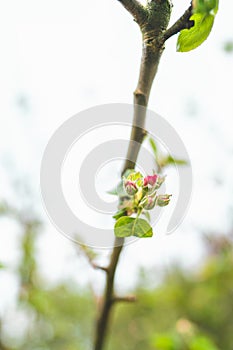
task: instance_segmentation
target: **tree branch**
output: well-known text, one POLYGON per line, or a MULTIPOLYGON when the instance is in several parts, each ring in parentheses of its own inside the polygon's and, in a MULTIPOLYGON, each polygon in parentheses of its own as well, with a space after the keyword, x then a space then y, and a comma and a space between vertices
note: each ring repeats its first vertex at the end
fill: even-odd
POLYGON ((194 26, 194 21, 189 19, 192 15, 192 4, 177 21, 164 33, 164 42, 172 36, 178 33, 182 30, 185 29, 189 29, 194 26))
POLYGON ((144 6, 141 4, 136 0, 118 0, 126 9, 134 18, 135 20, 138 24, 142 24, 145 20, 147 16, 147 12, 144 6))
POLYGON ((145 124, 146 116, 146 108, 148 104, 149 98, 150 93, 153 81, 158 69, 159 62, 163 51, 163 46, 159 45, 153 45, 152 40, 155 41, 153 37, 153 33, 151 33, 152 37, 147 37, 147 35, 144 35, 143 46, 143 51, 141 63, 139 79, 138 84, 134 93, 134 113, 133 124, 130 138, 130 142, 123 171, 123 173, 128 169, 134 169, 135 165, 140 149, 142 143, 146 135, 146 132, 144 128, 145 124))
POLYGON ((116 269, 123 246, 125 240, 121 238, 115 238, 115 245, 112 253, 108 270, 106 285, 102 306, 100 312, 100 316, 97 322, 96 332, 95 345, 94 350, 102 350, 104 342, 108 328, 109 321, 110 315, 110 311, 113 303, 114 281, 115 273, 116 269))
POLYGON ((136 301, 136 297, 132 295, 132 296, 119 297, 119 296, 114 297, 112 301, 113 303, 120 302, 134 302, 136 301))
POLYGON ((98 269, 103 271, 107 273, 108 273, 108 268, 103 266, 98 265, 92 261, 90 262, 91 266, 95 269, 98 269))
MULTIPOLYGON (((156 2, 152 2, 145 8, 135 0, 118 0, 134 17, 139 24, 143 37, 143 49, 138 83, 134 95, 134 109, 133 124, 126 159, 122 170, 122 174, 128 169, 134 169, 136 164, 137 158, 144 138, 146 134, 144 127, 146 118, 146 110, 148 103, 152 84, 158 69, 159 61, 164 49, 163 35, 169 22, 171 10, 170 2, 165 0, 156 2)), ((97 322, 95 340, 94 350, 102 350, 104 345, 109 324, 111 311, 112 307, 115 302, 135 301, 135 297, 114 297, 114 281, 117 265, 123 248, 124 238, 115 238, 114 246, 110 260, 107 277, 105 291, 99 315, 97 322)))
MULTIPOLYGON (((143 45, 144 46, 139 79, 137 87, 134 93, 134 114, 132 131, 126 159, 122 173, 129 168, 134 169, 141 145, 146 134, 144 127, 146 116, 146 109, 153 80, 157 71, 160 58, 163 51, 162 47, 156 47, 148 46, 146 38, 143 45), (141 126, 136 128, 135 124, 141 126)), ((124 239, 116 237, 110 263, 107 269, 108 271, 105 292, 102 307, 100 311, 100 316, 97 322, 95 346, 94 350, 102 350, 109 323, 111 309, 114 301, 130 301, 127 297, 123 298, 113 298, 114 290, 114 280, 116 268, 123 248, 124 239)))
POLYGON ((89 263, 94 269, 98 269, 103 271, 107 273, 108 273, 108 268, 103 266, 101 266, 94 262, 93 251, 88 248, 87 247, 83 245, 79 245, 79 251, 85 256, 89 263))

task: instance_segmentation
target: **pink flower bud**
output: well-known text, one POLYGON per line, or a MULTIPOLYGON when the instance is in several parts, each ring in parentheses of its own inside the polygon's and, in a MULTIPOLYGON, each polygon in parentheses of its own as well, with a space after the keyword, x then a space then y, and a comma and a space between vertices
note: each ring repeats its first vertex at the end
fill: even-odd
POLYGON ((161 207, 165 206, 169 204, 171 195, 170 195, 164 194, 166 195, 160 195, 156 197, 156 205, 160 206, 161 207))
POLYGON ((156 201, 154 197, 152 196, 146 196, 146 198, 145 196, 141 202, 140 201, 140 206, 145 209, 148 210, 150 210, 154 208, 156 201))
POLYGON ((144 187, 148 186, 149 185, 153 187, 155 185, 158 178, 158 175, 156 174, 152 175, 151 176, 149 175, 144 178, 144 184, 143 182, 144 187))
POLYGON ((135 183, 135 182, 128 180, 127 179, 124 183, 124 185, 125 191, 126 191, 128 195, 132 196, 137 193, 138 189, 135 183))

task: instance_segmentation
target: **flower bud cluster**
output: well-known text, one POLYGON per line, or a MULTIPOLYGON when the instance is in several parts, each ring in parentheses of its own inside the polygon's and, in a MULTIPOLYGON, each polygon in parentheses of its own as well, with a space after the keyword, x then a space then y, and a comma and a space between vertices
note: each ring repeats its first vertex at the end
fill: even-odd
POLYGON ((125 192, 130 198, 130 200, 126 200, 129 206, 129 201, 131 202, 130 209, 134 208, 133 211, 136 212, 144 210, 151 210, 157 205, 161 207, 165 206, 169 204, 171 195, 166 194, 164 195, 157 195, 157 191, 161 186, 165 180, 165 177, 159 176, 158 174, 148 175, 144 177, 140 172, 131 172, 127 177, 123 179, 123 184, 125 192))

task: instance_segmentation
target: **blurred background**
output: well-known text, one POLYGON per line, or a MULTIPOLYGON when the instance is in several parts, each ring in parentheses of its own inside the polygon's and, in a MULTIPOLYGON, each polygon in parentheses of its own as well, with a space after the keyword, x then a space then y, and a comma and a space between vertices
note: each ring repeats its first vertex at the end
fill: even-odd
MULTIPOLYGON (((49 138, 62 123, 78 112, 96 105, 115 102, 131 103, 138 76, 141 52, 140 32, 128 13, 116 0, 91 1, 72 0, 48 1, 0 1, 0 41, 1 49, 0 72, 0 111, 1 115, 0 144, 0 323, 0 350, 91 350, 94 325, 104 281, 103 273, 93 270, 88 261, 90 257, 102 264, 108 262, 109 250, 85 251, 61 235, 51 224, 44 211, 40 194, 39 181, 41 159, 49 138)), ((168 40, 151 96, 149 107, 167 119, 179 134, 187 147, 192 163, 194 182, 192 202, 185 220, 175 233, 169 236, 157 232, 152 240, 140 240, 124 249, 117 274, 117 289, 120 294, 127 293, 137 295, 138 303, 118 305, 115 309, 107 349, 208 350, 233 350, 233 265, 232 216, 233 168, 232 120, 233 112, 232 87, 233 38, 232 19, 233 3, 226 0, 220 6, 213 30, 208 40, 198 49, 189 53, 176 53, 176 37, 168 40)), ((174 0, 174 9, 171 22, 180 16, 186 8, 188 0, 174 0)), ((109 185, 116 185, 114 177, 109 185)), ((168 169, 168 177, 173 171, 168 169)))

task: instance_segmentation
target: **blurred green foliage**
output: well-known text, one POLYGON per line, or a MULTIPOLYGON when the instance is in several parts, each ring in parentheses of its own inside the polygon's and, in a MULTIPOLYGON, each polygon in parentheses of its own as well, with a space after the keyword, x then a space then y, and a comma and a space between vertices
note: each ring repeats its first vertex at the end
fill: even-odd
POLYGON ((232 53, 233 51, 233 41, 231 40, 225 42, 223 47, 226 53, 232 53))
MULTIPOLYGON (((233 248, 231 240, 228 236, 211 236, 207 241, 207 253, 202 265, 192 270, 187 270, 178 266, 174 266, 168 271, 163 272, 163 277, 158 286, 149 289, 147 281, 157 280, 157 272, 144 271, 140 276, 138 283, 133 292, 137 296, 138 302, 130 304, 121 303, 115 306, 106 349, 117 350, 131 349, 138 350, 233 350, 233 338, 232 334, 233 326, 233 248)), ((41 275, 36 257, 36 239, 42 228, 38 221, 29 219, 21 222, 24 232, 21 238, 21 248, 22 254, 16 274, 19 282, 18 298, 14 316, 15 320, 19 319, 19 328, 21 332, 16 334, 9 332, 9 318, 7 332, 4 317, 0 320, 0 350, 87 350, 92 349, 93 330, 97 312, 95 299, 87 287, 85 291, 73 283, 67 282, 66 278, 58 285, 51 287, 41 275), (20 320, 23 313, 25 320, 21 325, 20 320)))
MULTIPOLYGON (((147 289, 142 279, 135 291, 139 301, 136 307, 125 305, 120 305, 117 310, 113 326, 114 332, 111 338, 111 349, 155 349, 162 350, 169 349, 181 350, 185 349, 189 350, 194 349, 199 350, 205 349, 204 345, 209 343, 214 345, 209 346, 208 350, 215 349, 229 350, 233 349, 233 338, 232 334, 233 326, 233 317, 232 313, 233 307, 233 252, 231 240, 214 237, 209 240, 208 244, 211 249, 202 266, 193 271, 187 271, 178 267, 173 267, 170 271, 165 273, 163 281, 159 286, 154 289, 147 289), (192 345, 183 347, 176 344, 180 338, 179 327, 178 327, 180 320, 187 320, 195 330, 190 341, 192 345), (152 339, 162 339, 170 345, 162 347, 150 341, 152 339), (124 344, 120 345, 126 334, 128 334, 124 344), (195 345, 199 342, 205 343, 202 347, 195 345), (154 337, 160 335, 164 338, 154 337), (174 334, 178 335, 173 340, 174 334), (195 341, 195 334, 197 334, 197 338, 195 341)), ((147 278, 155 279, 152 273, 149 277, 147 272, 147 278)))

